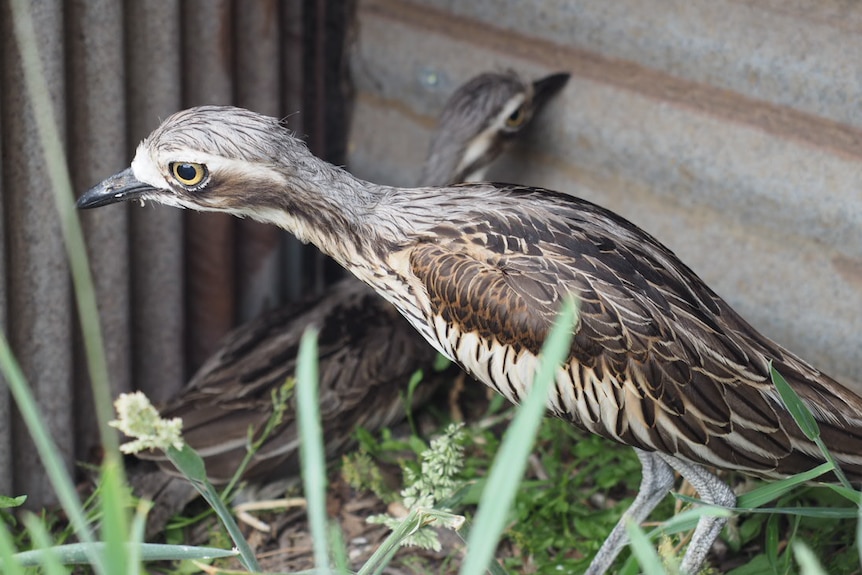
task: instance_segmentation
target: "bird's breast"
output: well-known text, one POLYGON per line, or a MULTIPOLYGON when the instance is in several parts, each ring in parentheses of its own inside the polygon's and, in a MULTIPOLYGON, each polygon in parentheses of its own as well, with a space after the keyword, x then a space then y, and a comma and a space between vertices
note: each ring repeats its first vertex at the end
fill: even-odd
MULTIPOLYGON (((630 381, 614 377, 610 372, 601 373, 572 359, 557 369, 551 392, 546 401, 548 412, 566 419, 590 432, 627 444, 640 443, 632 434, 637 433, 624 418, 625 405, 639 398, 630 381)), ((430 317, 432 344, 477 379, 503 395, 511 402, 517 404, 523 401, 530 390, 540 362, 540 356, 525 348, 517 348, 482 336, 477 331, 466 331, 439 315, 430 317)))

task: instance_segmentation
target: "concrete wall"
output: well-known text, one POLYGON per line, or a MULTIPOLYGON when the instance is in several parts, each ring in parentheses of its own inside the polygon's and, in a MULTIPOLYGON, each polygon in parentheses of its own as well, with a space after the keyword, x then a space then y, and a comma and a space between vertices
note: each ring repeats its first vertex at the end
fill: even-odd
POLYGON ((450 93, 471 76, 488 69, 514 69, 530 78, 560 70, 574 75, 564 91, 537 122, 529 137, 489 174, 490 179, 545 186, 592 200, 620 213, 664 242, 757 328, 832 375, 862 390, 862 183, 862 78, 858 56, 862 51, 862 4, 809 0, 746 2, 723 0, 666 1, 486 0, 471 2, 435 0, 361 0, 351 69, 357 92, 348 163, 356 174, 381 183, 408 185, 416 181, 435 116, 450 93))

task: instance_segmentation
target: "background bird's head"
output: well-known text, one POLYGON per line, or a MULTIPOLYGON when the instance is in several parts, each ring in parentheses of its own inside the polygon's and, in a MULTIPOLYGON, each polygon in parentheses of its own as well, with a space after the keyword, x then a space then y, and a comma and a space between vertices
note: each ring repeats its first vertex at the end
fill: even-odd
POLYGON ((564 73, 553 74, 533 82, 524 81, 513 72, 503 73, 485 73, 475 77, 462 86, 449 98, 441 115, 432 142, 421 180, 421 185, 438 185, 480 180, 489 164, 502 152, 510 141, 527 127, 535 114, 566 84, 571 75, 564 73))
POLYGON ((170 116, 139 145, 130 167, 95 186, 79 198, 77 207, 90 208, 130 199, 151 200, 177 207, 201 210, 229 211, 241 215, 252 215, 242 212, 255 205, 271 205, 272 195, 280 196, 287 176, 284 171, 286 165, 302 166, 309 153, 304 145, 277 119, 234 107, 204 106, 180 111, 170 116), (284 158, 292 158, 294 162, 285 162, 284 158))

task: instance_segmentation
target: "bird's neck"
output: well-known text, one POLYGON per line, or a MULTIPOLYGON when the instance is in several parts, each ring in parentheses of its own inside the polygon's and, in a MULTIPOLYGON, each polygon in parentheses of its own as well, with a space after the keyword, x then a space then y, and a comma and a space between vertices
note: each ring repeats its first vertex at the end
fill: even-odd
POLYGON ((283 175, 283 189, 277 194, 273 194, 265 204, 257 206, 246 214, 256 219, 275 224, 290 232, 303 242, 313 244, 340 264, 351 270, 361 263, 365 266, 381 248, 385 249, 387 241, 382 237, 374 224, 375 207, 388 189, 361 180, 344 170, 317 160, 306 162, 294 160, 291 172, 283 175))

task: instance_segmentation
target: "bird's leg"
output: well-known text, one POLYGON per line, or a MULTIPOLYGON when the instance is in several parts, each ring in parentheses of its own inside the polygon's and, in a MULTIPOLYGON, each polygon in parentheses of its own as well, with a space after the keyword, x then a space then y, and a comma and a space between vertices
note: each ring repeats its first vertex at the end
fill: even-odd
MULTIPOLYGON (((662 459, 689 481, 704 502, 726 507, 733 507, 736 503, 736 496, 726 483, 701 466, 685 462, 671 456, 663 454, 658 454, 662 459)), ((701 568, 711 547, 726 522, 726 518, 702 515, 698 522, 691 540, 684 556, 681 566, 682 573, 696 575, 701 568)))
POLYGON ((634 449, 642 464, 642 478, 638 493, 632 504, 626 511, 605 541, 584 575, 600 575, 606 572, 628 540, 626 529, 626 524, 630 519, 640 524, 667 494, 673 486, 675 478, 672 468, 661 458, 655 453, 634 449))

